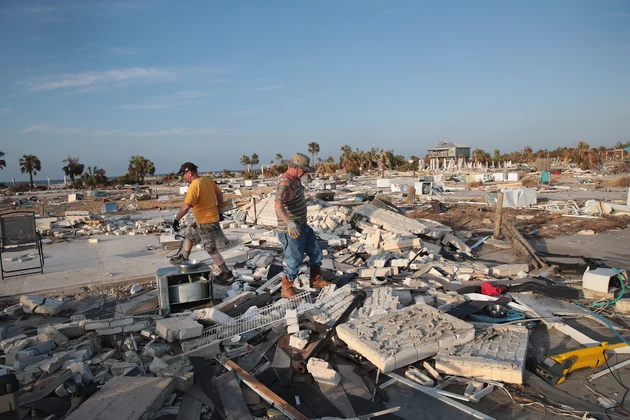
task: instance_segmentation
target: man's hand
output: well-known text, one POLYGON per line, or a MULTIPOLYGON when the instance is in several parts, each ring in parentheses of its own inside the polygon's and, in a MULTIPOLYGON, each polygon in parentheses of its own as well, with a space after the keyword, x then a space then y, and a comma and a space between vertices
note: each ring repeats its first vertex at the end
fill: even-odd
POLYGON ((288 230, 289 236, 290 236, 295 239, 297 239, 300 235, 300 229, 298 225, 293 221, 291 221, 287 224, 288 230))
POLYGON ((180 225, 179 220, 174 219, 172 226, 174 231, 177 232, 179 232, 180 228, 180 225))

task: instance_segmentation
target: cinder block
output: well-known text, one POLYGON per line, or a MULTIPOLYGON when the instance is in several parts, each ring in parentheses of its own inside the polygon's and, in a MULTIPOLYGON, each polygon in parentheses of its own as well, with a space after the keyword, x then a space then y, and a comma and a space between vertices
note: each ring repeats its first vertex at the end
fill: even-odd
POLYGON ((490 274, 495 277, 504 277, 508 276, 517 275, 521 271, 528 272, 529 268, 527 264, 504 264, 494 267, 490 268, 490 274))
POLYGON ((616 302, 615 304, 615 308, 614 308, 616 312, 624 314, 630 314, 630 298, 624 298, 626 299, 621 299, 616 302))
POLYGON ((177 339, 182 340, 199 337, 202 335, 203 326, 189 316, 184 316, 182 317, 174 317, 158 320, 156 323, 156 331, 161 337, 170 342, 174 341, 177 339))

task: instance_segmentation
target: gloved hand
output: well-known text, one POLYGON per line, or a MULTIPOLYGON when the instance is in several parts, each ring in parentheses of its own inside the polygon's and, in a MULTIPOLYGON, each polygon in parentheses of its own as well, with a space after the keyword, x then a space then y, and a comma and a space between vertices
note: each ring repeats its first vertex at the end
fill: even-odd
POLYGON ((295 239, 297 239, 300 235, 300 228, 294 221, 290 221, 287 225, 289 236, 290 236, 295 239))
POLYGON ((174 219, 172 226, 174 231, 177 232, 179 232, 180 228, 180 224, 178 220, 174 219))

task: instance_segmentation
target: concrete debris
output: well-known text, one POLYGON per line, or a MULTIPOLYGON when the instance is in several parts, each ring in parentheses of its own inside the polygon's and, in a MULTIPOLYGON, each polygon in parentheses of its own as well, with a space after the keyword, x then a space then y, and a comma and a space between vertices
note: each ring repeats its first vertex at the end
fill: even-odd
POLYGON ((337 327, 337 334, 350 348, 358 352, 380 369, 387 372, 435 355, 440 349, 462 344, 473 340, 475 335, 473 326, 454 317, 443 313, 429 306, 422 304, 417 304, 398 311, 381 315, 377 315, 367 319, 352 320, 337 327))
POLYGON ((528 345, 528 329, 523 326, 512 325, 503 327, 494 327, 477 336, 474 341, 457 348, 453 351, 448 349, 440 349, 435 360, 435 369, 440 373, 480 379, 499 381, 517 384, 522 384, 525 365, 525 361, 528 345))
MULTIPOLYGON (((220 186, 237 198, 222 213, 226 239, 217 245, 236 279, 229 287, 212 283, 213 271, 200 274, 172 268, 178 280, 167 286, 204 282, 213 299, 170 303, 170 312, 161 312, 164 296, 149 279, 128 279, 124 266, 99 270, 98 282, 119 282, 125 286, 104 292, 97 303, 87 295, 65 296, 29 293, 7 302, 3 313, 10 321, 0 329, 0 342, 6 373, 12 368, 21 387, 20 406, 51 396, 68 399, 88 388, 100 389, 67 418, 88 418, 101 410, 101 402, 116 399, 108 418, 148 418, 156 413, 184 418, 230 417, 228 402, 204 391, 215 388, 224 368, 214 369, 225 358, 240 381, 227 381, 245 394, 241 409, 260 419, 267 414, 269 391, 258 381, 266 372, 283 387, 302 380, 290 373, 303 361, 323 395, 348 413, 349 397, 372 399, 376 373, 404 368, 406 373, 392 376, 408 386, 428 390, 438 405, 456 399, 476 403, 504 382, 523 386, 530 337, 538 333, 536 324, 539 320, 589 347, 601 343, 562 322, 562 317, 594 321, 620 332, 624 326, 596 318, 612 315, 624 320, 630 313, 630 299, 614 299, 628 282, 627 268, 609 268, 599 263, 591 270, 580 257, 541 257, 527 239, 546 229, 566 229, 570 216, 581 221, 618 219, 628 212, 627 204, 590 200, 581 208, 578 201, 544 200, 545 205, 536 207, 541 189, 487 188, 521 179, 508 165, 497 172, 476 166, 476 174, 426 175, 408 182, 385 178, 333 177, 307 185, 307 218, 322 246, 322 276, 333 283, 321 290, 310 287, 308 264, 303 264, 295 285, 299 299, 280 299, 283 257, 277 230, 273 193, 253 190, 265 183, 255 179, 220 186), (480 201, 454 202, 455 191, 474 189, 467 182, 480 182, 488 203, 495 207, 501 189, 505 210, 503 221, 495 226, 495 212, 480 201), (595 314, 572 304, 583 297, 603 300, 595 314), (344 323, 339 320, 360 290, 368 295, 344 323), (488 309, 497 297, 489 295, 504 287, 498 319, 488 309), (118 401, 137 405, 144 413, 127 412, 118 401), (541 211, 554 213, 552 220, 540 227, 541 211), (445 390, 449 385, 460 385, 463 395, 445 390), (452 215, 454 206, 466 206, 466 210, 452 215), (114 296, 118 300, 115 310, 110 308, 114 296)), ((90 252, 105 252, 117 238, 96 237, 151 235, 155 243, 141 245, 139 256, 161 249, 177 251, 183 240, 171 230, 175 207, 157 217, 126 213, 140 209, 151 193, 141 187, 133 193, 134 202, 128 206, 106 201, 99 216, 85 210, 37 217, 38 231, 54 240, 84 239, 90 252)), ((597 241, 603 229, 587 223, 571 231, 597 241)), ((39 257, 33 253, 3 257, 3 263, 16 264, 39 257)), ((172 192, 155 201, 159 206, 175 206, 180 197, 172 192)), ((432 158, 431 169, 454 168, 455 162, 432 158)), ((276 408, 300 404, 298 397, 283 402, 272 399, 276 408)), ((181 220, 182 227, 195 223, 191 214, 181 220)), ((74 194, 72 206, 87 201, 74 194)), ((456 166, 466 170, 464 161, 456 166)))

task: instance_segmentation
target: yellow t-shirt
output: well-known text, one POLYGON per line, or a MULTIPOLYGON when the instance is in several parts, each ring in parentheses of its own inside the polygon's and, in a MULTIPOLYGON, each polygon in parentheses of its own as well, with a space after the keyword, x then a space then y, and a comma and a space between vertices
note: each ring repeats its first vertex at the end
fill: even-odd
POLYGON ((211 179, 205 178, 197 178, 191 182, 186 196, 184 202, 188 204, 192 205, 192 211, 197 224, 207 224, 219 221, 219 212, 217 204, 217 193, 221 192, 217 185, 211 179))

